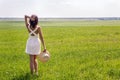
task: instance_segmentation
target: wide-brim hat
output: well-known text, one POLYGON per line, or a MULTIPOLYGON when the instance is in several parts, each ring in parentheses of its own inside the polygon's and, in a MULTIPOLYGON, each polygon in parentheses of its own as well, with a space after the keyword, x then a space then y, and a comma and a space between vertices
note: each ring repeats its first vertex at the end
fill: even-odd
POLYGON ((45 51, 47 52, 41 52, 39 58, 40 56, 40 61, 44 63, 45 62, 46 62, 50 59, 50 55, 49 51, 45 51))

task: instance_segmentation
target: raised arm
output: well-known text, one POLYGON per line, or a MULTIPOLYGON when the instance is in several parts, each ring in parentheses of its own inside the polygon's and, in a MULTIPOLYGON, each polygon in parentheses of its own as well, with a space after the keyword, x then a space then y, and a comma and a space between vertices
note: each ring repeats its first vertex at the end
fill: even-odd
POLYGON ((45 43, 44 41, 42 32, 41 27, 38 28, 39 36, 39 37, 43 45, 44 51, 45 52, 46 52, 46 48, 45 43))
POLYGON ((29 24, 29 21, 30 17, 26 15, 24 16, 25 20, 25 24, 27 28, 29 24))

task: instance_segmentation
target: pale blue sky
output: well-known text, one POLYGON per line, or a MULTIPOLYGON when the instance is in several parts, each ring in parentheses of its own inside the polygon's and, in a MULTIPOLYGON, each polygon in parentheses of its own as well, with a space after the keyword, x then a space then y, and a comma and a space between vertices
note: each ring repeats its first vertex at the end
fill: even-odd
POLYGON ((26 14, 28 15, 35 14, 39 16, 40 17, 120 17, 120 0, 0 0, 0 17, 22 17, 26 14))

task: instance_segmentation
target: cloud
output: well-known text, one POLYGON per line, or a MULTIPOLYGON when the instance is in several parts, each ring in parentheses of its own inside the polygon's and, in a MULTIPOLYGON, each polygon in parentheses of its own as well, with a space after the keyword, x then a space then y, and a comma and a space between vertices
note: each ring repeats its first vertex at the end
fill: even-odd
POLYGON ((28 15, 32 14, 36 14, 41 17, 96 17, 113 16, 119 16, 120 12, 119 10, 120 8, 120 1, 118 0, 0 0, 0 11, 1 9, 0 16, 1 16, 22 17, 25 15, 23 14, 28 14, 28 15))

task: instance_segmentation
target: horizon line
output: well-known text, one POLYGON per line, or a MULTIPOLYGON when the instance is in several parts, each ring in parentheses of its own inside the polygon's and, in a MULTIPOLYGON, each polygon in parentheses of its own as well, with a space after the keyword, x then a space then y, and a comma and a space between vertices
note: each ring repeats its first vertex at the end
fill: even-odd
MULTIPOLYGON (((75 19, 79 18, 77 19, 82 18, 120 18, 120 17, 37 17, 40 18, 54 18, 52 19, 57 18, 62 18, 60 19, 65 18, 77 18, 75 19)), ((1 18, 25 18, 23 17, 0 17, 1 18)))

